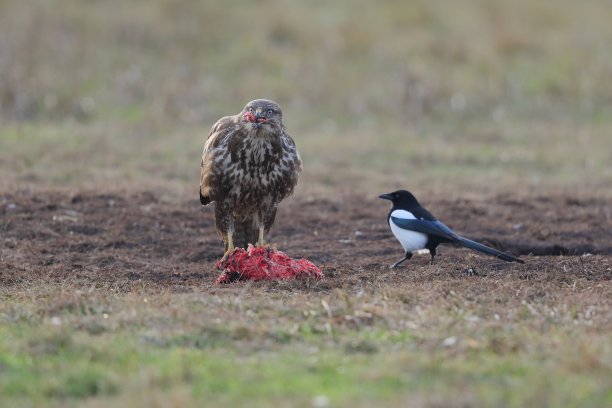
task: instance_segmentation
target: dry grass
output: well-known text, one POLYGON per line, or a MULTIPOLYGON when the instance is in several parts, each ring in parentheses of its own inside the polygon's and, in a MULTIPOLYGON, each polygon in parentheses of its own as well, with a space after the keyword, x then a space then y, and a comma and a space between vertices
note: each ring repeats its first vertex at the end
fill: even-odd
POLYGON ((155 397, 161 406, 183 402, 189 405, 208 403, 302 406, 321 393, 335 405, 368 406, 376 401, 396 405, 411 403, 422 406, 507 405, 603 406, 608 401, 610 385, 610 286, 578 277, 568 262, 551 262, 547 267, 552 275, 564 270, 573 283, 535 273, 527 279, 517 275, 467 279, 460 277, 435 278, 447 274, 446 266, 429 269, 408 284, 402 273, 360 272, 342 271, 343 278, 329 277, 328 285, 289 283, 197 288, 179 294, 158 285, 136 282, 116 293, 111 286, 85 290, 62 283, 31 287, 26 293, 11 293, 0 310, 5 322, 19 323, 19 332, 4 325, 2 347, 12 353, 3 358, 3 366, 20 371, 3 375, 4 396, 11 398, 26 396, 74 401, 87 397, 87 404, 145 405, 155 397))

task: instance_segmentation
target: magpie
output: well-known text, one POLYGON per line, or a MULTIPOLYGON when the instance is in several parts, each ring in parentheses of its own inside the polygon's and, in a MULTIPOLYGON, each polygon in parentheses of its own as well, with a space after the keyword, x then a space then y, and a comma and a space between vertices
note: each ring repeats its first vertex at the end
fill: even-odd
POLYGON ((404 248, 405 252, 405 257, 393 264, 390 268, 394 268, 412 257, 414 250, 429 249, 432 265, 435 256, 437 246, 442 243, 455 243, 480 252, 494 256, 509 262, 525 263, 524 261, 513 255, 489 247, 477 242, 459 236, 447 226, 438 220, 424 208, 419 203, 411 192, 404 190, 398 190, 393 192, 380 195, 379 198, 391 201, 393 205, 388 216, 388 222, 392 232, 404 248))

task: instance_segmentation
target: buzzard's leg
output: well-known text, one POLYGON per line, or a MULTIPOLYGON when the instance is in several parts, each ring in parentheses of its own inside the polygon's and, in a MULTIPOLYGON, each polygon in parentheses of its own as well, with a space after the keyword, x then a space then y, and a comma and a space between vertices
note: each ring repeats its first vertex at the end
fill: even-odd
POLYGON ((259 236, 258 240, 257 245, 258 246, 262 247, 265 246, 264 232, 264 226, 265 225, 261 224, 259 226, 259 236))
POLYGON ((257 224, 259 229, 259 233, 258 246, 265 246, 265 234, 267 233, 274 222, 276 213, 277 205, 276 201, 272 201, 272 204, 268 203, 258 211, 258 217, 257 224))
POLYGON ((234 250, 235 249, 233 241, 233 231, 231 230, 230 229, 227 233, 227 237, 226 239, 227 241, 226 246, 227 244, 227 249, 224 255, 225 256, 229 256, 234 250))
POLYGON ((256 216, 257 216, 256 220, 256 224, 258 228, 258 237, 257 246, 260 247, 264 247, 265 245, 265 228, 264 217, 263 212, 265 211, 261 209, 257 211, 256 216))
POLYGON ((225 252, 223 256, 223 258, 227 258, 234 250, 235 249, 233 241, 233 228, 229 229, 228 228, 226 235, 224 236, 225 252))
POLYGON ((229 204, 225 202, 217 202, 215 209, 215 217, 217 230, 224 242, 225 252, 224 257, 227 257, 230 253, 234 251, 234 244, 233 240, 234 228, 234 218, 229 204))

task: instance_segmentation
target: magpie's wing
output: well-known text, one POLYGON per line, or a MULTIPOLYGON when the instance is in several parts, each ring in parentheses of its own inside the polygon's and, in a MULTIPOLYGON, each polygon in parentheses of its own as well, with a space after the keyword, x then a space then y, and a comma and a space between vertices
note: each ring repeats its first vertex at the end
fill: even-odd
POLYGON ((436 236, 451 241, 459 241, 459 238, 451 229, 441 222, 436 220, 431 221, 420 219, 411 219, 399 218, 391 216, 392 222, 399 227, 406 230, 418 232, 432 236, 436 236))
POLYGON ((426 234, 430 236, 436 236, 462 245, 468 248, 497 257, 505 261, 523 263, 525 262, 514 255, 500 251, 482 244, 457 235, 448 227, 440 221, 431 221, 419 219, 409 219, 399 218, 391 216, 391 220, 399 227, 406 230, 418 232, 426 234))

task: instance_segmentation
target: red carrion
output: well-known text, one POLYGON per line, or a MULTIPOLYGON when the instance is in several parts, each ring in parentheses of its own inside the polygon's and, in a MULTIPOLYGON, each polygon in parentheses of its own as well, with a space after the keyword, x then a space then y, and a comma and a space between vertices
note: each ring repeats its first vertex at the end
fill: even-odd
POLYGON ((250 244, 247 251, 242 248, 238 248, 226 258, 221 260, 216 263, 217 268, 224 270, 224 273, 218 277, 215 283, 229 283, 238 280, 284 280, 300 278, 308 278, 321 279, 323 275, 320 269, 311 262, 304 259, 295 260, 291 258, 284 253, 271 248, 259 247, 254 247, 250 244))

